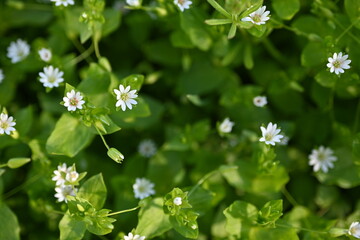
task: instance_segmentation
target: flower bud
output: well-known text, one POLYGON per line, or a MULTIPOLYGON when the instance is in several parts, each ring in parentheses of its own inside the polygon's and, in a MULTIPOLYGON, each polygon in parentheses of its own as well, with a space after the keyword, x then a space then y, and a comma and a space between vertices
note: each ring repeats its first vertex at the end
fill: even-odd
POLYGON ((109 157, 115 161, 115 162, 120 163, 121 163, 124 158, 124 155, 116 149, 114 148, 110 148, 107 153, 109 157))

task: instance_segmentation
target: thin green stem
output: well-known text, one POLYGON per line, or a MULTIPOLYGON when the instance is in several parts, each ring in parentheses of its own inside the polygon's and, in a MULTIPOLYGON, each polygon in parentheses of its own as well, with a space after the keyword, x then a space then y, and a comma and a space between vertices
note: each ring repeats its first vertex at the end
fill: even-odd
MULTIPOLYGON (((78 51, 82 54, 84 52, 86 52, 86 50, 80 42, 75 38, 70 38, 70 39, 78 51)), ((93 60, 90 55, 86 57, 85 60, 89 63, 93 61, 93 60)))
POLYGON ((33 183, 38 180, 41 176, 40 174, 36 175, 35 175, 30 178, 24 183, 12 189, 12 190, 8 192, 3 195, 3 199, 6 199, 10 197, 20 191, 25 187, 33 183))
POLYGON ((103 136, 97 126, 94 125, 94 126, 101 138, 106 148, 109 150, 110 148, 106 142, 103 136))
POLYGON ((270 55, 279 62, 285 65, 286 65, 286 59, 281 53, 272 43, 268 38, 264 38, 262 41, 263 44, 270 55))
POLYGON ((336 21, 339 26, 344 29, 344 31, 339 35, 335 41, 337 43, 345 34, 349 32, 351 28, 353 28, 354 25, 357 24, 360 19, 359 17, 357 20, 352 22, 346 29, 343 28, 345 27, 342 27, 340 23, 336 21))
POLYGON ((0 168, 7 167, 7 163, 3 164, 2 165, 1 163, 0 168))
POLYGON ((345 30, 345 28, 340 22, 335 19, 337 18, 335 18, 333 19, 336 24, 341 28, 345 31, 344 32, 336 39, 336 43, 340 38, 341 35, 342 38, 343 33, 346 34, 346 33, 354 40, 359 44, 360 44, 360 39, 354 35, 350 32, 349 31, 353 26, 355 24, 359 21, 360 18, 359 18, 355 21, 347 28, 345 30))
POLYGON ((284 228, 291 228, 300 230, 310 232, 321 234, 328 234, 328 232, 324 231, 313 230, 311 229, 305 228, 289 225, 285 225, 277 223, 276 222, 276 226, 284 228))
POLYGON ((284 186, 282 189, 282 192, 286 199, 294 206, 298 206, 299 204, 297 202, 287 190, 284 186))
POLYGON ((353 129, 353 133, 355 134, 357 133, 358 125, 360 117, 360 97, 357 105, 357 106, 355 118, 353 129))
POLYGON ((107 216, 111 216, 120 214, 129 212, 134 211, 140 208, 140 206, 139 206, 129 209, 119 211, 107 214, 107 216))
POLYGON ((91 45, 88 49, 83 52, 78 56, 71 60, 68 64, 71 65, 75 65, 82 61, 83 60, 89 57, 94 50, 94 45, 91 45))

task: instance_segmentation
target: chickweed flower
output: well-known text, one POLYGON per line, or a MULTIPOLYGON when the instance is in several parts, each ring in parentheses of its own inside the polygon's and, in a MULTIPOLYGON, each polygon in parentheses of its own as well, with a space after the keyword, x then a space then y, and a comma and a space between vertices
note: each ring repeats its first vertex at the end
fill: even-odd
POLYGON ((334 166, 333 162, 337 161, 337 157, 333 155, 333 150, 329 148, 325 148, 324 146, 321 146, 317 149, 313 149, 311 154, 309 156, 309 165, 313 166, 313 170, 316 172, 320 170, 320 168, 323 172, 327 173, 329 168, 333 168, 334 166))
POLYGON ((0 69, 0 84, 2 82, 5 77, 2 69, 0 69))
POLYGON ((77 191, 77 189, 70 185, 62 185, 60 186, 55 188, 56 194, 54 196, 59 200, 57 201, 61 202, 65 201, 67 204, 67 196, 75 196, 77 191))
POLYGON ((155 194, 154 185, 154 184, 145 178, 137 178, 135 184, 133 185, 134 195, 135 193, 135 198, 142 199, 143 199, 151 195, 155 194))
POLYGON ((358 222, 353 222, 350 226, 349 231, 348 229, 348 234, 358 239, 360 239, 360 223, 358 222))
POLYGON ((80 92, 75 92, 75 90, 71 90, 71 91, 66 93, 66 97, 63 98, 65 108, 66 106, 69 112, 70 111, 76 111, 76 109, 80 109, 84 108, 82 106, 85 102, 86 101, 82 100, 83 98, 83 97, 80 92))
POLYGON ((179 8, 182 12, 186 9, 189 9, 191 4, 192 4, 192 1, 188 0, 174 0, 174 2, 179 8))
POLYGON ((267 104, 267 100, 266 96, 256 96, 253 100, 254 105, 258 107, 263 107, 267 104))
POLYGON ((157 148, 153 140, 149 139, 144 139, 146 140, 142 140, 139 144, 138 149, 139 154, 144 157, 149 158, 156 154, 157 150, 157 148))
POLYGON ((12 63, 16 63, 21 61, 27 57, 29 55, 30 51, 30 47, 27 42, 21 39, 17 39, 17 41, 15 42, 11 42, 10 46, 7 49, 7 57, 10 58, 12 63))
POLYGON ((57 186, 64 185, 65 183, 67 174, 71 171, 71 167, 67 167, 66 163, 62 163, 64 164, 58 166, 57 168, 58 169, 53 172, 55 176, 53 176, 52 180, 55 181, 57 186))
POLYGON ((145 238, 145 236, 135 235, 134 236, 131 232, 126 236, 124 236, 124 240, 144 240, 145 238))
POLYGON ((51 0, 51 2, 55 2, 55 6, 60 6, 62 5, 66 7, 69 5, 74 5, 74 3, 75 5, 74 0, 51 0))
POLYGON ((279 134, 281 130, 279 129, 277 129, 277 124, 273 124, 270 122, 266 128, 262 126, 260 128, 262 132, 262 136, 259 140, 260 142, 264 142, 267 144, 275 145, 276 142, 280 143, 281 142, 281 138, 284 136, 279 134))
POLYGON ((51 88, 55 87, 59 87, 59 83, 63 82, 64 80, 62 77, 64 73, 57 68, 55 68, 52 66, 48 66, 43 68, 43 72, 40 72, 39 74, 40 78, 40 82, 42 82, 44 87, 48 87, 51 88))
POLYGON ((130 109, 132 109, 132 105, 136 105, 137 103, 137 101, 133 99, 139 96, 136 94, 136 90, 131 90, 130 92, 130 86, 127 86, 126 88, 122 85, 120 83, 119 87, 119 91, 118 89, 114 89, 115 94, 118 101, 116 103, 116 107, 122 106, 121 107, 121 108, 124 112, 126 109, 126 107, 130 109))
POLYGON ((343 55, 342 51, 338 53, 334 53, 332 58, 330 57, 328 58, 328 62, 327 67, 330 68, 330 72, 332 73, 335 72, 335 74, 339 75, 340 73, 344 73, 344 69, 348 69, 350 68, 349 64, 351 63, 351 60, 346 60, 348 59, 348 55, 343 55))
POLYGON ((17 124, 16 123, 11 115, 9 118, 8 114, 2 113, 0 115, 0 135, 5 134, 10 135, 12 131, 13 131, 17 130, 13 127, 17 124))
POLYGON ((182 203, 182 198, 180 197, 176 197, 175 199, 174 197, 173 203, 178 206, 180 206, 182 203))
POLYGON ((141 4, 140 0, 126 0, 126 2, 129 6, 136 7, 140 6, 141 4))
POLYGON ((252 24, 260 25, 265 24, 266 21, 270 19, 268 16, 270 13, 270 11, 264 11, 266 10, 266 6, 263 6, 254 12, 250 13, 248 17, 242 18, 241 21, 248 21, 254 23, 252 24))
POLYGON ((44 62, 48 62, 50 61, 52 57, 52 53, 49 49, 45 48, 43 48, 39 50, 38 53, 40 57, 40 59, 44 61, 44 62))
POLYGON ((79 177, 79 173, 75 171, 69 171, 71 172, 67 172, 65 177, 66 181, 70 182, 68 183, 72 183, 76 182, 76 181, 79 177))
POLYGON ((222 133, 229 133, 231 132, 234 125, 234 122, 230 121, 229 118, 225 118, 223 122, 221 123, 219 127, 219 131, 222 133))

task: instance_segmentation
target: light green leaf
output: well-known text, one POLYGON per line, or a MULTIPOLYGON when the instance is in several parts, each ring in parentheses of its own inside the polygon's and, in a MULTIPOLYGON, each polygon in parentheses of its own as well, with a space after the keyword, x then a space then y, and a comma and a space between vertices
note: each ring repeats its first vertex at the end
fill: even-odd
POLYGON ((295 14, 300 10, 300 0, 273 0, 272 3, 273 8, 274 8, 276 13, 279 17, 283 19, 288 20, 292 19, 295 14))
POLYGON ((277 228, 276 229, 270 228, 264 228, 254 227, 256 228, 251 228, 249 234, 249 240, 269 239, 270 240, 299 240, 299 238, 297 234, 295 229, 291 229, 277 228))
POLYGON ((7 165, 10 168, 18 168, 22 166, 31 161, 31 159, 29 158, 11 158, 13 159, 8 160, 7 165))
POLYGON ((265 225, 268 224, 274 224, 276 220, 280 218, 283 214, 282 212, 283 210, 283 201, 281 200, 273 200, 266 203, 259 212, 258 215, 258 223, 265 225))
POLYGON ((78 221, 70 217, 68 213, 64 215, 59 224, 60 234, 60 240, 79 240, 83 239, 83 237, 86 231, 86 226, 85 222, 81 221, 78 221))
POLYGON ((18 221, 16 216, 11 210, 8 206, 1 202, 0 203, 0 239, 9 240, 19 240, 20 238, 20 229, 18 221))
POLYGON ((331 88, 335 86, 336 82, 339 78, 336 74, 332 73, 331 73, 327 70, 323 69, 325 70, 320 71, 315 77, 315 79, 321 86, 331 88))
POLYGON ((107 194, 107 190, 101 173, 90 178, 85 182, 84 182, 79 190, 77 197, 86 199, 88 201, 94 206, 97 210, 102 208, 105 202, 107 194))
POLYGON ((228 24, 232 23, 232 20, 230 19, 207 19, 209 20, 205 20, 205 23, 209 25, 219 25, 228 24))
POLYGON ((199 234, 199 231, 198 226, 196 220, 198 216, 199 215, 192 211, 181 212, 183 214, 174 216, 170 216, 170 222, 173 228, 179 233, 183 236, 188 239, 197 239, 199 234))

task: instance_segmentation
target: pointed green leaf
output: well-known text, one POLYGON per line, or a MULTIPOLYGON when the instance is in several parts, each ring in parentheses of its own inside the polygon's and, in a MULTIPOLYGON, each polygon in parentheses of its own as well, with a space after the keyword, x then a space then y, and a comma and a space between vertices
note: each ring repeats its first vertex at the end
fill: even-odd
POLYGON ((0 239, 9 240, 19 240, 20 238, 20 229, 18 221, 16 216, 11 210, 8 206, 3 203, 0 202, 0 239))
POLYGON ((101 209, 103 206, 105 202, 107 194, 107 190, 101 173, 90 178, 85 182, 84 182, 79 190, 77 197, 85 199, 91 203, 96 209, 101 209))

